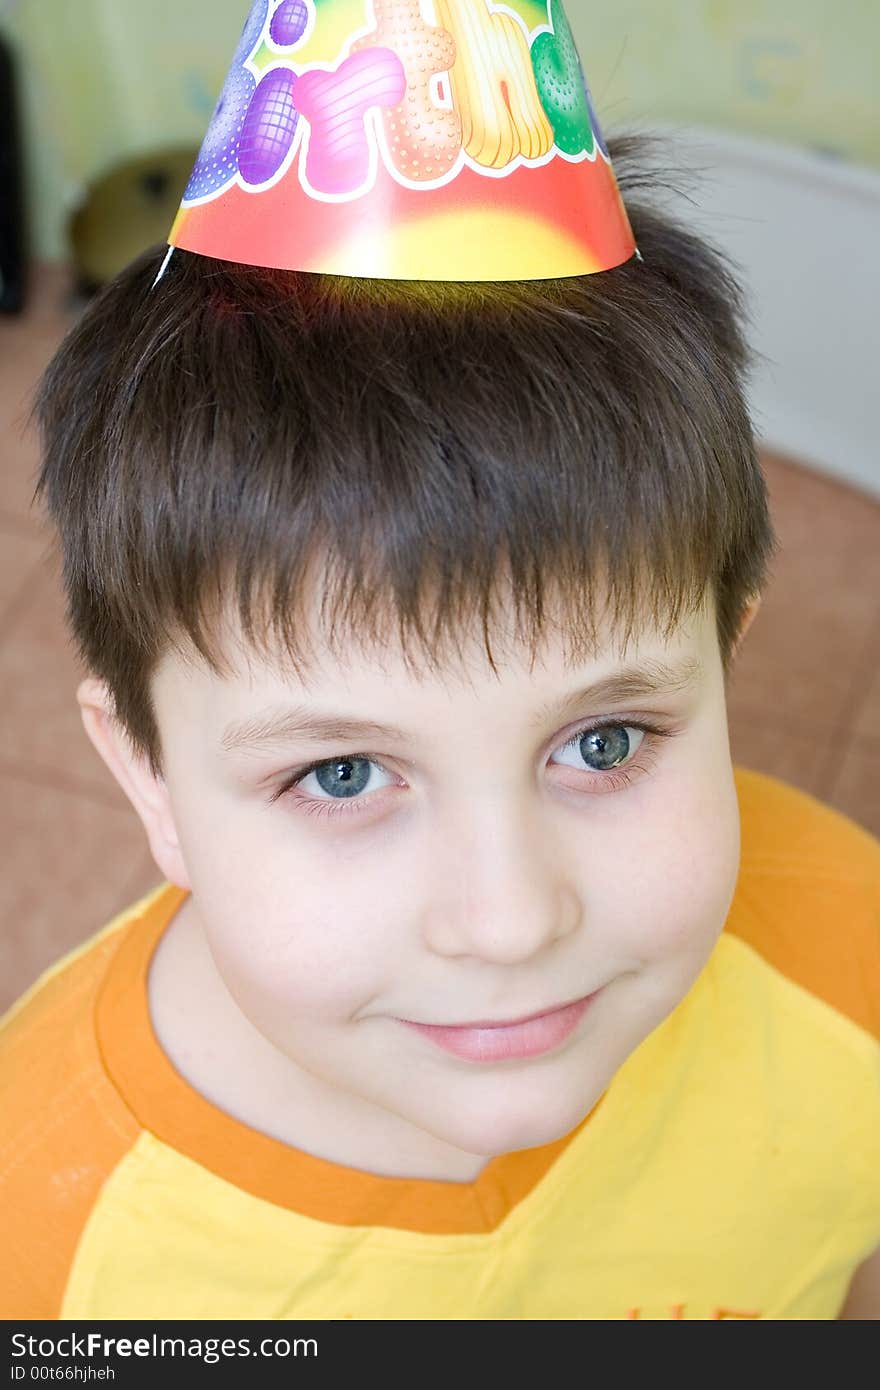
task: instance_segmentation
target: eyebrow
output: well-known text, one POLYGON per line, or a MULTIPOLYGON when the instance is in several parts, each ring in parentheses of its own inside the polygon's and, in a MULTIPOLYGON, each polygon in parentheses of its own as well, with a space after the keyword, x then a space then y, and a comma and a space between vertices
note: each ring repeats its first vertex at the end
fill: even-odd
MULTIPOLYGON (((223 752, 269 749, 292 742, 322 743, 381 740, 391 740, 411 748, 417 740, 404 730, 374 721, 333 713, 322 714, 301 706, 279 706, 229 724, 221 734, 220 747, 223 752)), ((705 674, 702 664, 692 656, 673 663, 651 660, 628 666, 541 707, 531 722, 535 727, 549 718, 561 718, 573 707, 585 704, 615 704, 660 694, 680 694, 696 688, 705 674)))

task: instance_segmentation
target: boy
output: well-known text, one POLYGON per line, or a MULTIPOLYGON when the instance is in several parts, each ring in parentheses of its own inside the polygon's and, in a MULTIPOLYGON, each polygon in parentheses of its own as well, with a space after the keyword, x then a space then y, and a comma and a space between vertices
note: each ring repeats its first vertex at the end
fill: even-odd
POLYGON ((746 364, 738 289, 718 255, 640 198, 640 142, 628 140, 612 152, 641 255, 599 274, 491 285, 369 281, 242 266, 178 251, 157 283, 160 256, 145 254, 90 307, 50 365, 37 402, 45 453, 40 485, 62 537, 71 626, 90 672, 78 691, 86 731, 140 815, 164 884, 38 981, 1 1033, 6 1318, 824 1318, 877 1315, 869 1258, 880 1237, 880 1122, 876 1082, 879 847, 859 826, 772 778, 730 767, 724 683, 764 586, 774 539, 741 386, 746 364))

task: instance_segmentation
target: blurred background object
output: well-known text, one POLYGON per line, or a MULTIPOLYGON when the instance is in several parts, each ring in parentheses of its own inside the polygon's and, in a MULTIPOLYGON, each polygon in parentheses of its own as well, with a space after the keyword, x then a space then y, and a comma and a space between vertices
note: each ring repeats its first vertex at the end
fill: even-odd
MULTIPOLYGON (((735 258, 747 289, 757 353, 749 394, 781 547, 765 597, 732 676, 728 703, 733 760, 795 784, 880 835, 880 474, 874 418, 880 228, 880 145, 876 74, 880 21, 878 0, 754 0, 564 0, 605 134, 636 126, 668 136, 670 168, 699 171, 688 197, 671 205, 735 258)), ((65 634, 59 574, 44 519, 31 507, 38 443, 23 427, 35 382, 80 306, 74 289, 92 290, 147 245, 164 241, 249 9, 244 0, 0 0, 0 30, 14 72, 31 274, 24 314, 0 318, 0 828, 10 867, 0 883, 0 1008, 49 964, 158 881, 139 822, 86 739, 73 696, 79 673, 65 634)), ((0 96, 0 138, 11 142, 0 96)))
POLYGON ((182 194, 199 151, 195 148, 161 151, 128 159, 92 184, 84 201, 73 213, 69 226, 70 257, 79 292, 88 295, 114 277, 123 267, 146 247, 165 240, 178 209, 182 194))
POLYGON ((16 73, 12 51, 0 35, 0 313, 16 313, 22 308, 24 300, 25 250, 24 241, 25 235, 22 178, 22 159, 16 73))
MULTIPOLYGON (((16 53, 21 75, 27 194, 33 221, 32 253, 40 260, 65 259, 69 253, 67 230, 72 212, 87 203, 90 188, 128 162, 169 150, 199 150, 249 5, 249 0, 152 0, 148 5, 135 0, 0 0, 0 30, 16 53)), ((189 173, 188 167, 178 189, 177 204, 189 173)))

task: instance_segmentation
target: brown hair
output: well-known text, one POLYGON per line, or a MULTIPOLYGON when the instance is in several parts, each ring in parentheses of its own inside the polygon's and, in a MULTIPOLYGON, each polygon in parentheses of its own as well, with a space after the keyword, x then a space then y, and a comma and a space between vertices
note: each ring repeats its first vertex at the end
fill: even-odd
POLYGON ((741 289, 723 256, 655 205, 670 181, 647 167, 657 141, 632 134, 612 142, 611 155, 642 257, 600 274, 555 280, 475 284, 360 280, 249 267, 176 251, 162 280, 152 287, 165 247, 144 253, 100 293, 65 339, 43 377, 35 404, 45 454, 36 494, 44 494, 60 535, 70 627, 88 669, 107 683, 130 742, 161 772, 161 749, 150 696, 150 677, 165 650, 197 651, 218 675, 226 671, 216 615, 236 611, 248 642, 288 652, 296 668, 307 666, 302 615, 312 561, 322 564, 322 620, 332 645, 338 625, 361 641, 382 640, 392 614, 407 661, 413 637, 431 665, 479 614, 491 663, 490 632, 502 575, 521 639, 535 649, 543 634, 549 593, 561 595, 575 661, 595 642, 594 597, 601 589, 614 623, 630 631, 645 613, 668 633, 712 591, 725 675, 743 607, 763 586, 775 539, 742 389, 748 362, 741 289))

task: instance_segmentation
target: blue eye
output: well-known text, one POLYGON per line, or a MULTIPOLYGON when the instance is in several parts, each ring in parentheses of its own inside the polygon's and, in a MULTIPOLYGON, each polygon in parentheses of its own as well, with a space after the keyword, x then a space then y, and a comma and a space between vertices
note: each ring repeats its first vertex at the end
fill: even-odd
MULTIPOLYGON (((616 768, 640 747, 648 730, 641 726, 618 724, 614 723, 591 727, 578 733, 563 746, 562 753, 571 750, 575 759, 582 759, 590 771, 603 772, 616 768), (631 736, 631 730, 641 736, 634 740, 631 736)), ((582 764, 575 761, 568 765, 582 768, 582 764)))
POLYGON ((376 791, 391 783, 391 776, 379 763, 365 755, 359 754, 321 761, 294 774, 270 798, 272 802, 287 794, 304 812, 314 815, 329 815, 359 811, 372 805, 376 798, 360 794, 376 791), (388 778, 388 782, 370 785, 374 772, 388 778), (313 778, 320 795, 310 794, 307 785, 309 778, 313 778))
POLYGON ((371 769, 373 765, 367 758, 355 757, 318 765, 312 774, 323 791, 332 796, 339 795, 345 798, 357 795, 365 789, 369 782, 371 769))

